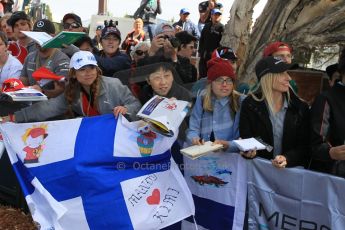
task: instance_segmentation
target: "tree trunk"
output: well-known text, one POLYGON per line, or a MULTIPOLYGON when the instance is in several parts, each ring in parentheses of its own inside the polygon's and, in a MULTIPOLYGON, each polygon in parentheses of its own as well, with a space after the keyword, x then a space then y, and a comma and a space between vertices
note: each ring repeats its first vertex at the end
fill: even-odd
POLYGON ((248 33, 251 23, 251 18, 254 7, 257 1, 253 0, 235 0, 234 4, 231 10, 231 17, 226 26, 225 38, 222 41, 222 45, 227 45, 237 49, 241 63, 238 74, 240 80, 251 83, 256 80, 254 69, 256 63, 262 56, 264 47, 269 43, 275 41, 283 41, 293 46, 294 50, 304 51, 307 53, 319 46, 337 44, 345 41, 345 4, 344 0, 291 0, 287 1, 277 0, 269 0, 266 5, 262 13, 255 23, 251 33, 248 33), (250 8, 240 8, 242 4, 250 8), (243 20, 238 24, 237 20, 243 20))
POLYGON ((252 23, 253 8, 259 0, 243 0, 239 1, 235 1, 232 6, 230 13, 231 18, 226 25, 226 29, 222 37, 221 44, 225 46, 233 48, 236 52, 239 58, 239 64, 241 63, 245 54, 245 47, 249 42, 250 30, 252 23))

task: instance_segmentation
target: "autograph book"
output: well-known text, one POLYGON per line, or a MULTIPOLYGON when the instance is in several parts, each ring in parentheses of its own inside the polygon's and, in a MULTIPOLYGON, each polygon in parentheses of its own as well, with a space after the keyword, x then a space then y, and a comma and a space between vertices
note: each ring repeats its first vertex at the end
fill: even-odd
POLYGON ((20 31, 32 39, 36 42, 43 48, 62 48, 63 44, 68 45, 70 45, 77 41, 80 38, 86 34, 83 32, 79 32, 61 31, 60 33, 53 37, 47 33, 46 32, 26 31, 20 31))
POLYGON ((180 150, 181 153, 186 156, 194 160, 200 157, 208 154, 214 151, 216 151, 223 148, 223 145, 219 144, 214 144, 213 146, 213 142, 209 141, 208 141, 201 145, 194 145, 180 150))
POLYGON ((41 92, 37 90, 30 88, 22 88, 22 89, 14 91, 6 92, 2 92, 0 95, 0 100, 11 101, 41 101, 48 100, 47 96, 41 92))
POLYGON ((266 146, 260 142, 255 138, 248 138, 246 139, 234 140, 234 144, 242 151, 248 151, 256 149, 257 150, 261 150, 266 149, 266 146))
POLYGON ((137 116, 148 122, 150 127, 153 131, 157 132, 163 135, 171 137, 177 134, 179 127, 188 112, 190 107, 190 103, 186 101, 178 100, 174 98, 170 98, 170 99, 156 95, 147 102, 140 110, 137 114, 137 116))

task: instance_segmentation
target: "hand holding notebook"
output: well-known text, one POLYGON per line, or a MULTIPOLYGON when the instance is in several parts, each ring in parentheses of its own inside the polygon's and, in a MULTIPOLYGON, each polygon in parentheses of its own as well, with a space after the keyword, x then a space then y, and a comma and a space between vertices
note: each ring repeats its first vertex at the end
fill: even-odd
POLYGON ((199 145, 193 145, 191 146, 180 150, 181 153, 194 160, 211 152, 216 151, 223 148, 223 145, 219 144, 213 144, 213 142, 209 141, 208 141, 203 144, 199 145))
POLYGON ((266 146, 257 140, 258 139, 252 138, 246 138, 248 139, 243 139, 235 140, 233 141, 236 146, 241 150, 239 151, 245 151, 243 152, 254 150, 261 150, 266 149, 266 146))

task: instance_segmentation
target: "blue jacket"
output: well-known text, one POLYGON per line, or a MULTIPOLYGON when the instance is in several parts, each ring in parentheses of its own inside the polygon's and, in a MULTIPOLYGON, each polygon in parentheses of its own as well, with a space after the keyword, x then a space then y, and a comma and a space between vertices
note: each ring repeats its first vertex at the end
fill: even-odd
MULTIPOLYGON (((191 142, 194 137, 199 137, 205 141, 209 141, 211 136, 211 132, 213 131, 215 139, 228 141, 230 146, 228 150, 232 152, 236 152, 240 150, 233 144, 233 140, 239 139, 239 122, 240 112, 235 113, 234 120, 231 116, 230 111, 229 98, 227 97, 220 99, 212 98, 213 112, 209 112, 204 110, 202 106, 203 100, 203 96, 206 92, 204 90, 197 98, 190 117, 189 128, 187 134, 187 141, 191 142)), ((240 103, 243 101, 244 97, 243 95, 240 99, 240 103)))
POLYGON ((179 21, 173 24, 174 29, 177 25, 181 27, 185 31, 186 31, 192 35, 197 38, 198 41, 200 38, 200 34, 199 30, 195 24, 190 20, 185 21, 187 22, 182 22, 180 19, 179 21))
POLYGON ((94 54, 98 64, 101 69, 104 76, 113 77, 114 73, 118 72, 119 71, 129 69, 131 64, 131 61, 128 55, 120 52, 121 51, 117 51, 114 56, 110 57, 106 56, 105 55, 101 50, 100 54, 94 54))

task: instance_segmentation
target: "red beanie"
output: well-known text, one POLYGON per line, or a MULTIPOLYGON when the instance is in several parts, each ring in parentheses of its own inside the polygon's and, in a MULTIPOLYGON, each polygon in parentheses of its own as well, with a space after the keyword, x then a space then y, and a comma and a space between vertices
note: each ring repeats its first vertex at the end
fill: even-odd
POLYGON ((287 50, 291 53, 292 52, 292 48, 286 43, 282 42, 275 42, 271 43, 265 47, 263 57, 273 56, 272 55, 272 54, 281 50, 287 50), (283 48, 283 46, 285 46, 288 48, 283 48))
POLYGON ((234 80, 236 79, 236 75, 235 74, 232 66, 228 60, 225 60, 221 58, 213 58, 207 62, 207 66, 208 70, 207 71, 207 75, 208 81, 213 81, 219 77, 224 76, 226 76, 231 78, 234 80))

